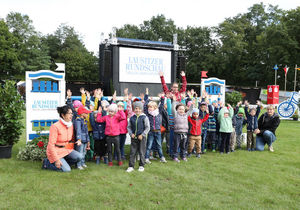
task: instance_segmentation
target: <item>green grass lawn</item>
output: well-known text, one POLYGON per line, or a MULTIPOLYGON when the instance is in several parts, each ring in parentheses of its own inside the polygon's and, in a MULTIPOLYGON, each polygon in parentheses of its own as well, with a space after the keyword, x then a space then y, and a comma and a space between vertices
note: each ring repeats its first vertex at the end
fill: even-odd
POLYGON ((128 160, 123 167, 114 166, 110 168, 104 164, 98 165, 92 162, 88 162, 88 167, 85 171, 74 170, 70 173, 61 173, 41 169, 41 162, 21 161, 16 158, 19 148, 25 146, 25 133, 21 136, 21 141, 13 147, 13 158, 0 160, 0 209, 125 209, 300 209, 300 122, 290 121, 283 121, 277 131, 277 139, 274 145, 275 153, 265 152, 257 152, 237 151, 228 155, 222 155, 210 152, 197 159, 193 157, 187 162, 175 163, 170 160, 165 164, 155 161, 145 167, 145 171, 141 173, 136 170, 128 175, 125 171, 128 166, 128 160))

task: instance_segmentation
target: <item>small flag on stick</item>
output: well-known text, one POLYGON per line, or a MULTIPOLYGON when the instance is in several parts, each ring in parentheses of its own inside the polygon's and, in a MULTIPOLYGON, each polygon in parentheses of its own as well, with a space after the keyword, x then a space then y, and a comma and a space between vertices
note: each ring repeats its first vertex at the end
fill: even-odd
POLYGON ((209 76, 205 75, 209 72, 207 71, 201 71, 201 77, 203 78, 207 78, 209 76))
POLYGON ((285 77, 287 75, 289 68, 288 66, 287 68, 287 64, 284 68, 285 73, 285 77))

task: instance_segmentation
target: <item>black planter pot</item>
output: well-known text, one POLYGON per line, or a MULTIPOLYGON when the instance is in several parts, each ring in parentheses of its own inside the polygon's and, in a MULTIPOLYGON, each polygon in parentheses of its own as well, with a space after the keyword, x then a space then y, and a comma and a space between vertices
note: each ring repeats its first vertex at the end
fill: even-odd
POLYGON ((5 146, 1 146, 0 144, 0 159, 3 158, 11 158, 12 150, 12 145, 5 146))

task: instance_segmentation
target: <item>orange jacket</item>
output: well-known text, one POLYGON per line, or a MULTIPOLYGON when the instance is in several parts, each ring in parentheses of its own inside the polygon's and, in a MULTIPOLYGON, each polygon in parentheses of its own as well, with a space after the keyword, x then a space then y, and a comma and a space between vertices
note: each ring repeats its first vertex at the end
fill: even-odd
POLYGON ((59 121, 52 125, 51 125, 49 133, 49 140, 47 148, 47 156, 50 162, 51 163, 52 163, 62 158, 71 153, 73 149, 71 148, 64 148, 66 147, 61 148, 54 145, 65 146, 70 142, 68 141, 74 140, 73 125, 71 127, 67 128, 67 126, 62 123, 60 119, 59 121))

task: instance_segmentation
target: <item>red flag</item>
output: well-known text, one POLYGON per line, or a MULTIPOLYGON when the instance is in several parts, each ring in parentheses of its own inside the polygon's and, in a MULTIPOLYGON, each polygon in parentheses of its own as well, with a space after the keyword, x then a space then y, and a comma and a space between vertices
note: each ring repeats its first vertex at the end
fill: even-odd
POLYGON ((203 78, 207 78, 209 76, 205 75, 209 72, 207 71, 201 71, 201 77, 203 78))
POLYGON ((289 67, 287 67, 287 64, 284 68, 285 73, 285 77, 287 75, 289 67))

